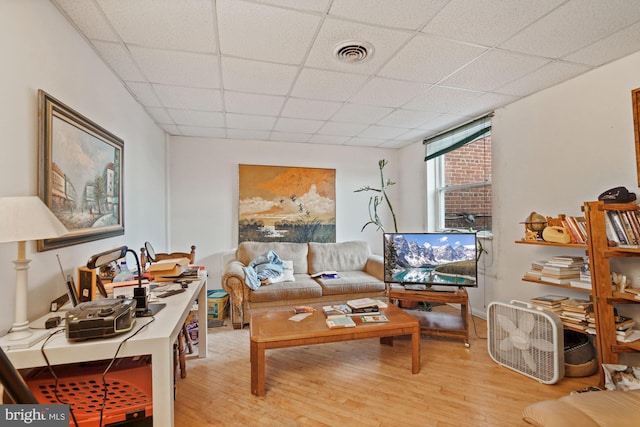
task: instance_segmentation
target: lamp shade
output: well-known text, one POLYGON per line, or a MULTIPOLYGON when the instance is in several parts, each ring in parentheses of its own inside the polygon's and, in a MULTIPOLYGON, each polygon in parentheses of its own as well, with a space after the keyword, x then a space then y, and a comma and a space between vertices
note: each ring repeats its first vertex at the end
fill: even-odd
POLYGON ((66 228, 43 202, 38 196, 27 196, 25 197, 4 197, 0 198, 0 243, 26 241, 36 240, 59 237, 69 232, 66 228))

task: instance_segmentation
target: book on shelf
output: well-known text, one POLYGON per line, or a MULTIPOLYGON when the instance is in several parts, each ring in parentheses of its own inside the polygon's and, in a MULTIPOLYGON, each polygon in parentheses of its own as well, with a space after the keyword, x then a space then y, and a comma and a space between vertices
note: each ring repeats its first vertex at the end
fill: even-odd
POLYGON ((578 280, 571 280, 569 284, 571 287, 575 287, 577 288, 591 290, 592 286, 590 281, 578 280))
POLYGON ((632 333, 625 337, 617 337, 618 341, 626 343, 633 342, 640 340, 640 330, 632 330, 632 333))
POLYGON ((569 285, 572 279, 574 279, 573 277, 563 278, 552 277, 546 276, 541 276, 541 281, 555 284, 564 285, 569 285))
POLYGON ((345 304, 336 304, 334 305, 322 306, 323 313, 327 319, 339 317, 345 317, 351 313, 351 309, 345 304))
POLYGON ((616 243, 616 245, 620 244, 620 241, 616 231, 610 218, 609 215, 605 215, 605 229, 608 241, 610 241, 616 243))
POLYGON ((618 242, 621 244, 632 244, 627 239, 625 232, 622 225, 618 211, 611 210, 607 210, 606 213, 610 220, 614 230, 618 238, 618 242))
POLYGON ((326 321, 327 326, 332 329, 337 328, 342 328, 355 327, 356 325, 354 321, 351 317, 347 316, 343 316, 341 317, 327 318, 326 321))
POLYGON ((569 298, 562 301, 561 304, 565 310, 588 310, 592 306, 592 302, 590 300, 584 299, 569 298))
POLYGON ((531 300, 530 301, 538 304, 549 305, 560 305, 561 301, 566 300, 569 298, 565 296, 548 294, 549 295, 544 295, 531 298, 531 300))
POLYGON ((374 323, 387 322, 390 320, 383 314, 378 314, 376 315, 363 315, 362 314, 361 319, 363 323, 374 323))

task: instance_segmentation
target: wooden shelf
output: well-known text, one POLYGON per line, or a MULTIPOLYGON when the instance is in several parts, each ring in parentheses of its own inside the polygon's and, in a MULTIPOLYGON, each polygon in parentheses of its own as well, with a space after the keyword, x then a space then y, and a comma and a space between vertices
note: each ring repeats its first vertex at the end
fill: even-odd
POLYGON ((563 243, 558 243, 542 241, 536 241, 518 240, 514 243, 520 244, 546 246, 563 247, 575 249, 587 249, 587 244, 579 244, 571 243, 567 244, 563 243))
POLYGON ((582 292, 591 293, 591 290, 589 289, 580 288, 567 285, 551 283, 540 280, 529 279, 523 277, 522 280, 523 281, 539 284, 548 286, 552 286, 569 290, 581 291, 582 292))

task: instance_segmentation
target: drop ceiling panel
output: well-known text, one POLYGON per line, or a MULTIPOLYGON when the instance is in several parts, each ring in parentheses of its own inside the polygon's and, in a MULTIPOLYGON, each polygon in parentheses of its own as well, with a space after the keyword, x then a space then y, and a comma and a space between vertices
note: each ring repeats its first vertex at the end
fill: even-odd
POLYGON ((599 66, 637 51, 638 41, 640 38, 640 23, 636 23, 626 28, 565 57, 566 60, 573 61, 594 66, 599 66))
POLYGON ((304 11, 323 12, 327 9, 330 0, 257 0, 258 2, 268 4, 280 6, 304 11))
POLYGON ((416 30, 435 15, 438 11, 447 1, 443 0, 402 0, 401 3, 397 0, 334 0, 329 13, 331 16, 342 17, 363 22, 389 27, 416 30))
POLYGON ((566 62, 556 61, 546 65, 539 69, 519 79, 497 89, 497 92, 518 96, 526 96, 543 88, 555 85, 583 73, 591 68, 580 64, 575 64, 566 62))
POLYGON ((255 61, 235 58, 222 57, 221 61, 223 77, 223 81, 225 89, 275 95, 284 95, 288 94, 297 74, 297 68, 293 66, 255 61))
POLYGON ((178 125, 204 127, 217 127, 221 128, 225 126, 224 114, 220 112, 199 111, 172 109, 168 109, 168 113, 173 120, 172 121, 178 125))
POLYGON ((379 75, 392 78, 429 83, 436 83, 479 56, 487 50, 484 48, 421 35, 417 35, 392 58, 382 69, 379 75))
POLYGON ((219 0, 216 2, 220 35, 220 47, 222 55, 227 55, 288 64, 298 64, 302 61, 315 33, 321 18, 316 14, 311 14, 237 0, 219 0))
POLYGON ((403 106, 403 108, 428 112, 442 113, 446 113, 460 105, 466 105, 473 100, 481 96, 483 92, 465 90, 453 88, 434 86, 420 94, 403 106))
MULTIPOLYGON (((377 122, 382 125, 401 128, 416 128, 438 115, 437 113, 430 113, 428 112, 399 109, 394 111, 383 119, 377 122)), ((406 132, 406 129, 403 131, 406 132)))
POLYGON ((218 59, 216 55, 208 54, 141 48, 132 46, 130 50, 134 59, 144 74, 151 83, 208 88, 219 88, 218 59))
POLYGON ((147 83, 135 82, 126 82, 126 86, 128 89, 140 104, 146 107, 161 107, 163 106, 158 98, 154 89, 151 85, 147 83))
POLYGON ((385 107, 398 107, 404 104, 427 88, 430 85, 414 82, 409 82, 384 78, 375 77, 368 82, 351 100, 355 103, 370 105, 375 105, 385 107))
POLYGON ((315 134, 310 138, 309 143, 323 144, 338 145, 343 145, 352 138, 348 137, 342 136, 334 136, 315 134))
POLYGON ((258 130, 242 129, 227 129, 227 138, 235 139, 254 140, 269 140, 270 135, 269 131, 258 130))
POLYGON ((346 145, 355 146, 366 146, 375 147, 381 145, 387 141, 386 139, 357 137, 354 137, 349 139, 346 143, 346 145))
POLYGON ((359 137, 366 138, 388 139, 392 139, 406 132, 410 129, 404 128, 391 127, 385 126, 373 125, 358 134, 359 137))
POLYGON ((221 95, 219 90, 160 85, 154 84, 153 88, 164 107, 171 108, 201 111, 222 111, 221 95))
POLYGON ((351 74, 332 71, 303 68, 299 76, 291 93, 292 96, 304 98, 310 98, 319 100, 340 101, 345 101, 366 82, 368 76, 357 74, 351 74))
POLYGON ((312 134, 310 133, 301 133, 279 132, 275 131, 271 133, 270 138, 271 141, 296 142, 307 142, 311 138, 312 134))
POLYGON ((181 1, 169 0, 97 0, 99 5, 124 42, 141 46, 156 48, 172 49, 211 53, 216 51, 216 35, 213 23, 214 14, 211 0, 185 0, 181 1))
POLYGON ((372 124, 376 123, 384 117, 394 111, 393 108, 364 105, 349 103, 343 105, 337 113, 331 117, 332 121, 345 122, 351 122, 368 124, 372 124))
POLYGON ((227 113, 226 115, 227 127, 235 129, 262 130, 271 130, 276 120, 275 117, 251 115, 231 113, 227 113))
POLYGON ((361 132, 368 127, 368 125, 353 123, 328 122, 323 126, 321 127, 318 133, 323 135, 340 136, 349 136, 349 137, 357 135, 361 132))
POLYGON ((95 3, 90 1, 64 0, 56 0, 55 4, 73 23, 88 39, 92 39, 117 42, 121 40, 97 7, 95 3))
POLYGON ((223 128, 203 127, 185 126, 177 126, 180 134, 186 136, 203 137, 226 138, 227 134, 226 130, 223 128))
POLYGON ((165 108, 147 107, 145 109, 151 117, 156 123, 163 124, 168 124, 173 125, 174 121, 168 113, 165 108))
POLYGON ((145 76, 142 74, 133 60, 129 52, 128 52, 121 43, 108 42, 96 40, 94 41, 94 45, 103 59, 114 71, 118 75, 124 80, 135 81, 141 82, 146 80, 145 76))
POLYGON ((322 120, 327 120, 340 108, 342 104, 338 102, 311 100, 307 99, 289 98, 284 107, 282 113, 284 117, 298 118, 322 120))
POLYGON ((229 91, 225 91, 224 95, 226 111, 230 112, 277 116, 281 110, 286 98, 282 96, 277 96, 238 92, 229 91))
POLYGON ((312 134, 318 131, 325 121, 317 120, 300 119, 290 118, 279 118, 273 130, 284 132, 295 133, 307 133, 312 134))
POLYGON ((456 40, 479 44, 486 46, 494 46, 504 41, 564 2, 566 0, 538 0, 529 2, 508 0, 452 0, 421 30, 426 33, 437 35, 456 40))

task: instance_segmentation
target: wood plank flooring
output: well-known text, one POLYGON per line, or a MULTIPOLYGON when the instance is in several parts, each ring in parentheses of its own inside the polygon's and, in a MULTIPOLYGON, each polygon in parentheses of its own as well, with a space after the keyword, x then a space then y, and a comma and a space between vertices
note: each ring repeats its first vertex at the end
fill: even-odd
MULTIPOLYGON (((598 375, 584 378, 566 378, 554 385, 546 385, 496 364, 486 351, 486 322, 474 317, 477 333, 471 324, 470 348, 466 348, 461 340, 421 337, 421 373, 411 375, 410 338, 395 338, 393 347, 381 345, 377 339, 270 350, 266 354, 266 397, 256 397, 250 393, 249 329, 233 330, 230 325, 209 329, 209 358, 187 360, 187 378, 178 380, 175 408, 175 425, 179 427, 202 426, 380 426, 526 426, 521 417, 522 410, 529 404, 541 400, 556 398, 590 385, 597 385, 598 375)), ((436 310, 451 310, 451 307, 436 307, 436 310)))

